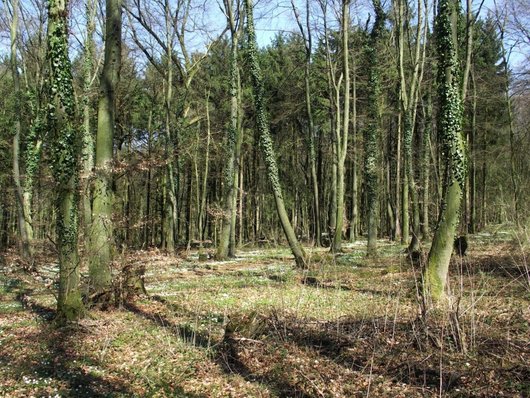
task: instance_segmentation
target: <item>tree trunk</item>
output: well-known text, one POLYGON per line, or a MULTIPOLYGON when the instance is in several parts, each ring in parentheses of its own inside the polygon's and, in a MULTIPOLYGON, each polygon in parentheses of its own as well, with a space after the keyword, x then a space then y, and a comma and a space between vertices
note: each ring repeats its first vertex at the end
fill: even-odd
POLYGON ((67 1, 50 0, 48 4, 48 36, 47 40, 48 52, 47 57, 50 61, 49 91, 50 95, 50 102, 48 106, 48 126, 53 138, 53 145, 52 170, 56 184, 57 200, 56 204, 57 220, 57 244, 60 270, 59 279, 58 309, 57 314, 59 321, 69 321, 77 319, 83 315, 84 311, 79 288, 79 260, 77 247, 78 221, 78 175, 79 149, 79 135, 74 127, 75 119, 75 102, 70 60, 68 54, 68 40, 67 1))
POLYGON ((199 210, 198 219, 199 238, 201 241, 201 246, 204 239, 204 224, 206 219, 205 217, 208 182, 209 166, 209 155, 211 132, 209 110, 209 92, 208 94, 206 104, 207 131, 207 138, 205 158, 204 165, 204 172, 202 184, 199 210))
POLYGON ((342 242, 342 231, 344 223, 344 210, 345 174, 345 162, 347 153, 349 126, 350 102, 350 82, 349 59, 349 27, 350 21, 349 12, 350 0, 343 0, 342 7, 342 16, 341 20, 342 30, 342 49, 344 85, 344 96, 342 126, 342 134, 338 134, 336 138, 337 142, 337 192, 336 227, 331 252, 336 253, 341 252, 342 242))
POLYGON ((369 107, 368 111, 369 119, 368 126, 365 131, 364 137, 365 155, 364 169, 367 198, 367 223, 368 231, 367 256, 375 256, 377 252, 377 212, 378 196, 377 192, 378 188, 377 163, 377 144, 380 134, 381 113, 380 108, 380 88, 378 58, 378 47, 379 41, 383 32, 385 15, 380 0, 373 0, 373 4, 376 17, 370 36, 369 42, 367 46, 367 55, 370 62, 369 79, 369 107))
POLYGON ((354 70, 353 71, 352 98, 353 105, 352 114, 352 144, 353 148, 352 165, 352 194, 351 209, 350 232, 349 240, 352 244, 357 239, 358 233, 358 181, 357 158, 356 138, 357 134, 357 72, 356 63, 354 59, 353 66, 354 70))
POLYGON ((306 113, 308 124, 308 134, 309 158, 311 177, 313 200, 313 216, 314 232, 313 241, 316 246, 321 246, 320 202, 319 197, 319 187, 317 175, 316 155, 315 144, 315 132, 312 108, 311 99, 310 79, 312 48, 312 38, 310 22, 310 4, 309 0, 306 1, 306 25, 304 30, 304 28, 293 0, 290 1, 293 9, 300 32, 304 41, 305 49, 305 67, 304 71, 305 97, 306 113))
MULTIPOLYGON (((230 240, 228 255, 230 257, 235 257, 236 241, 236 229, 238 205, 238 190, 242 196, 242 177, 243 179, 242 170, 242 155, 243 133, 241 113, 241 85, 239 69, 238 67, 238 123, 235 155, 236 161, 234 172, 234 185, 236 188, 236 192, 234 196, 233 195, 232 210, 230 240)), ((242 220, 241 207, 239 215, 241 223, 242 220)), ((239 238, 240 243, 243 241, 241 236, 239 238)), ((240 234, 242 230, 240 227, 240 234)))
POLYGON ((91 237, 91 252, 89 266, 90 285, 95 297, 104 301, 110 299, 109 292, 111 285, 111 264, 113 255, 114 245, 112 214, 113 194, 112 190, 113 156, 113 141, 115 126, 115 94, 119 79, 119 74, 121 62, 121 0, 106 0, 106 9, 105 50, 104 63, 100 83, 100 94, 99 98, 95 161, 95 177, 91 237))
POLYGON ((86 239, 89 239, 92 220, 92 206, 90 185, 90 181, 94 166, 94 140, 91 128, 90 118, 91 116, 91 90, 94 65, 95 47, 94 39, 96 10, 96 4, 95 0, 87 0, 87 7, 86 40, 84 45, 83 68, 83 89, 84 93, 83 104, 83 122, 82 175, 81 179, 83 226, 83 231, 86 239))
POLYGON ((222 229, 216 254, 216 260, 224 260, 228 257, 231 238, 232 238, 232 231, 234 223, 233 217, 235 216, 236 209, 234 205, 236 203, 238 183, 238 143, 240 135, 238 119, 239 119, 238 100, 239 96, 238 71, 238 44, 239 38, 232 6, 231 0, 226 0, 225 5, 231 36, 230 71, 230 97, 231 101, 230 120, 230 124, 227 131, 227 137, 226 148, 228 159, 225 174, 225 187, 222 229))
MULTIPOLYGON (((426 42, 426 30, 423 26, 423 0, 419 0, 417 5, 418 19, 416 27, 416 39, 414 57, 412 61, 413 71, 408 83, 407 82, 404 65, 405 28, 411 26, 405 19, 405 11, 406 3, 402 0, 398 0, 395 9, 397 22, 398 58, 398 70, 400 81, 400 110, 402 118, 404 161, 404 172, 402 192, 403 229, 402 244, 407 244, 409 235, 409 196, 411 200, 412 214, 412 238, 408 247, 409 253, 419 250, 420 221, 419 198, 415 181, 412 154, 412 146, 419 86, 421 82, 420 66, 422 65, 422 57, 421 44, 426 42), (423 40, 419 40, 423 30, 423 40)), ((407 37, 412 36, 407 30, 407 37)), ((423 52, 423 59, 426 53, 423 52)))
POLYGON ((247 53, 253 85, 254 99, 256 111, 257 126, 260 134, 260 146, 262 150, 267 169, 268 178, 273 190, 277 211, 285 234, 292 252, 295 258, 296 265, 301 268, 305 268, 307 265, 306 255, 295 234, 290 222, 285 207, 279 177, 277 164, 265 109, 263 81, 262 80, 261 71, 258 59, 256 40, 254 26, 252 0, 245 0, 245 7, 247 14, 247 28, 248 48, 247 53))
POLYGON ((20 77, 18 68, 17 53, 17 41, 19 4, 18 0, 12 0, 11 5, 13 15, 10 28, 11 44, 11 69, 14 86, 15 103, 13 112, 15 116, 15 133, 13 137, 13 176, 15 187, 15 194, 17 205, 17 215, 18 227, 21 243, 21 254, 24 260, 29 262, 32 268, 33 256, 33 252, 31 242, 33 233, 31 215, 31 204, 28 197, 23 190, 20 169, 20 143, 22 131, 21 113, 20 110, 22 106, 22 94, 20 84, 20 77))
POLYGON ((469 223, 467 227, 469 233, 474 234, 476 231, 476 147, 475 149, 477 122, 476 120, 477 110, 477 99, 476 84, 473 71, 471 74, 471 78, 473 89, 471 131, 469 139, 470 168, 469 173, 469 223))
POLYGON ((441 135, 443 148, 442 152, 446 166, 443 198, 437 228, 435 232, 426 267, 424 271, 424 282, 423 291, 426 296, 434 302, 438 302, 444 297, 449 264, 453 248, 455 234, 458 223, 460 206, 466 177, 466 160, 465 143, 462 134, 462 102, 461 93, 458 81, 459 71, 457 52, 457 13, 455 3, 450 0, 440 0, 436 26, 436 32, 438 43, 439 83, 440 111, 438 117, 438 130, 441 135))
POLYGON ((423 240, 427 240, 430 234, 429 221, 429 194, 430 172, 430 142, 432 122, 432 100, 430 94, 427 100, 427 104, 424 108, 424 121, 422 141, 423 151, 422 153, 423 157, 422 161, 423 179, 423 187, 422 194, 423 208, 422 231, 422 236, 423 240))

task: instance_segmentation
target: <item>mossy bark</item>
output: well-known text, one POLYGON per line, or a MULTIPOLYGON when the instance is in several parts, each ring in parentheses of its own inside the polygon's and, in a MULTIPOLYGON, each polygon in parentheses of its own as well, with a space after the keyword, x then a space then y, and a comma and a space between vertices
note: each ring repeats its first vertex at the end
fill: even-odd
POLYGON ((257 48, 253 17, 253 9, 252 0, 245 0, 245 6, 247 17, 247 30, 246 30, 248 42, 247 54, 252 78, 257 127, 259 131, 260 145, 263 154, 267 169, 268 178, 273 190, 278 216, 292 252, 295 258, 296 265, 301 268, 305 268, 307 265, 306 255, 296 236, 291 224, 285 208, 279 177, 278 169, 272 141, 270 134, 264 99, 264 90, 260 66, 258 60, 257 48))
POLYGON ((110 297, 107 295, 101 296, 101 294, 109 291, 112 283, 111 266, 113 255, 114 245, 112 215, 113 194, 112 190, 113 156, 113 140, 115 128, 115 93, 119 78, 119 73, 121 62, 121 0, 106 0, 106 19, 104 64, 100 81, 100 92, 98 110, 98 119, 96 141, 94 194, 92 214, 93 218, 90 239, 90 256, 89 267, 90 285, 95 297, 110 297))
POLYGON ((59 279, 58 310, 58 319, 66 321, 74 320, 82 316, 84 311, 79 288, 79 260, 77 247, 78 227, 78 211, 77 207, 79 178, 78 173, 80 148, 79 143, 79 133, 74 126, 75 120, 75 103, 70 61, 68 54, 68 46, 67 1, 61 0, 51 0, 48 4, 48 14, 47 57, 50 62, 49 90, 50 100, 48 107, 48 128, 53 138, 52 155, 52 171, 56 185, 57 197, 56 205, 57 223, 57 244, 60 270, 59 279))
POLYGON ((439 67, 439 76, 438 74, 440 110, 438 117, 438 128, 442 141, 442 151, 446 167, 443 198, 437 226, 424 272, 424 280, 423 293, 434 302, 438 302, 444 297, 450 259, 452 253, 455 234, 459 219, 459 214, 463 190, 465 185, 467 164, 465 142, 462 133, 462 103, 459 79, 459 66, 457 54, 457 15, 456 4, 450 0, 440 0, 435 26, 439 67))

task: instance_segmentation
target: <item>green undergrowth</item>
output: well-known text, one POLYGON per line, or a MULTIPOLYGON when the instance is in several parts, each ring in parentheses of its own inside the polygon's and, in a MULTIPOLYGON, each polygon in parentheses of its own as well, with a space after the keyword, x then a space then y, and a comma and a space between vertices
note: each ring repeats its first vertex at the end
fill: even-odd
POLYGON ((421 270, 409 263, 402 246, 380 241, 378 258, 369 260, 365 255, 365 243, 346 244, 344 253, 332 255, 325 249, 307 249, 311 259, 309 270, 296 269, 287 249, 245 249, 228 262, 197 262, 192 255, 185 260, 130 253, 134 261, 147 267, 145 283, 148 294, 111 311, 93 311, 78 324, 57 329, 42 312, 54 310, 55 299, 42 280, 11 269, 0 274, 0 390, 5 397, 47 396, 76 397, 273 397, 304 396, 308 397, 407 396, 514 396, 530 389, 528 381, 530 355, 527 348, 530 317, 530 296, 521 274, 521 263, 505 241, 501 247, 486 239, 478 245, 472 236, 469 256, 452 260, 450 286, 455 298, 449 311, 422 316, 418 288, 421 270), (29 297, 31 305, 22 304, 21 293, 29 297), (493 373, 483 373, 482 368, 492 369, 493 373))

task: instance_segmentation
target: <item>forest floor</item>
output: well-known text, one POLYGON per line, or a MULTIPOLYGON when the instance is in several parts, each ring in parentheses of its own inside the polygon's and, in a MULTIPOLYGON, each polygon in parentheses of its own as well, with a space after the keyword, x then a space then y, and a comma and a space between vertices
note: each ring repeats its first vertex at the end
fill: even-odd
POLYGON ((530 397, 530 279, 527 252, 508 235, 486 233, 469 237, 470 247, 466 257, 452 257, 450 286, 454 298, 446 310, 423 311, 418 292, 420 269, 411 265, 401 246, 381 241, 377 260, 365 259, 365 241, 345 245, 345 253, 334 258, 324 249, 308 249, 312 257, 310 271, 295 270, 287 248, 243 248, 235 259, 223 262, 199 262, 195 251, 186 259, 166 256, 156 251, 128 252, 119 259, 121 263, 146 265, 145 287, 148 293, 116 310, 94 311, 77 324, 58 328, 53 322, 57 265, 44 254, 37 259, 37 273, 22 273, 14 255, 8 255, 0 264, 0 397, 423 397, 530 397))

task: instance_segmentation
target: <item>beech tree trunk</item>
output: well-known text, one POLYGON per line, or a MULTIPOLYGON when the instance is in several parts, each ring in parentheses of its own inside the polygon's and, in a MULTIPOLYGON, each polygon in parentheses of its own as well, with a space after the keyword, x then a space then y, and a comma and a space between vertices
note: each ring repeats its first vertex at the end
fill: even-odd
POLYGON ((121 0, 106 0, 106 9, 105 52, 103 69, 100 79, 100 89, 96 143, 95 162, 95 176, 91 236, 91 250, 89 266, 90 286, 95 298, 104 293, 104 300, 108 300, 111 283, 111 268, 114 246, 112 214, 113 194, 112 190, 113 156, 113 140, 116 122, 115 117, 115 96, 116 88, 119 82, 119 74, 121 62, 121 0))

